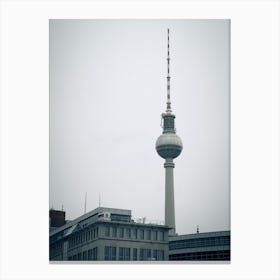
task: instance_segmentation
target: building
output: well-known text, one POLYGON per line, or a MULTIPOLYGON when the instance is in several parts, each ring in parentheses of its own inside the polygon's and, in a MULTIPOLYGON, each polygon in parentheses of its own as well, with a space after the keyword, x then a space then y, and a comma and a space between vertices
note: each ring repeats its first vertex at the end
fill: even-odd
POLYGON ((172 112, 171 108, 170 93, 170 62, 169 39, 169 28, 168 30, 167 58, 167 104, 166 108, 165 113, 162 114, 163 126, 163 130, 162 135, 159 136, 156 142, 156 148, 157 152, 161 157, 165 159, 164 167, 165 169, 165 224, 170 227, 169 235, 176 235, 175 220, 174 193, 174 187, 173 170, 175 166, 173 159, 179 156, 183 148, 182 142, 180 138, 176 133, 175 122, 175 116, 172 112))
POLYGON ((74 220, 69 222, 62 226, 50 231, 50 252, 49 259, 55 261, 79 260, 88 261, 164 261, 168 260, 168 233, 169 227, 164 225, 141 223, 134 222, 131 218, 131 210, 127 210, 110 208, 99 207, 94 210, 87 213, 74 220))
POLYGON ((218 231, 216 232, 209 232, 192 234, 169 237, 169 260, 174 261, 180 261, 184 260, 194 261, 201 260, 199 261, 217 260, 222 261, 220 260, 230 261, 230 231, 218 231))

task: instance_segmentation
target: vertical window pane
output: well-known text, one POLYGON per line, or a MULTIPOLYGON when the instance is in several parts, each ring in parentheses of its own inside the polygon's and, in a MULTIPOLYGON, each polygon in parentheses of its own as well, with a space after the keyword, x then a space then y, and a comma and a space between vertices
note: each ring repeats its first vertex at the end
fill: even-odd
POLYGON ((144 230, 140 229, 142 230, 139 230, 139 237, 140 239, 144 239, 144 230))
POLYGON ((125 260, 130 260, 130 248, 125 248, 125 260))
POLYGON ((124 248, 120 247, 119 250, 119 260, 124 260, 124 248))
POLYGON ((122 238, 124 237, 124 228, 120 228, 119 237, 122 238))
POLYGON ((137 249, 135 248, 133 248, 133 260, 137 260, 137 249))
POLYGON ((116 247, 111 247, 112 257, 111 259, 114 260, 116 260, 116 247))
POLYGON ((110 228, 111 227, 107 226, 105 228, 105 237, 109 237, 110 235, 110 228))
POLYGON ((131 238, 131 229, 129 228, 126 229, 127 233, 127 237, 130 238, 131 238))

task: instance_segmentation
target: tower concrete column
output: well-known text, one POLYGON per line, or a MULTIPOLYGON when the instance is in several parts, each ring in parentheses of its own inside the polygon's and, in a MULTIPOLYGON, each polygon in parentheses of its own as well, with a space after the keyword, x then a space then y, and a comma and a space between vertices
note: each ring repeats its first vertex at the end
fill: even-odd
POLYGON ((172 158, 167 158, 164 164, 165 172, 165 224, 173 228, 169 230, 169 235, 175 235, 176 231, 175 226, 175 213, 174 192, 174 185, 173 170, 175 166, 175 165, 172 158))

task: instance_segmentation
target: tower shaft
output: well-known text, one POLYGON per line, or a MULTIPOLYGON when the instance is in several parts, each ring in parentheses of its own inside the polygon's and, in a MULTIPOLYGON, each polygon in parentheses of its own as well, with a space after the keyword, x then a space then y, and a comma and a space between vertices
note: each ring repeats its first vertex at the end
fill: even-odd
POLYGON ((174 185, 173 170, 175 166, 174 162, 173 164, 173 159, 166 159, 164 166, 165 168, 165 224, 171 227, 169 231, 169 235, 175 235, 176 231, 175 226, 175 219, 174 190, 174 185))

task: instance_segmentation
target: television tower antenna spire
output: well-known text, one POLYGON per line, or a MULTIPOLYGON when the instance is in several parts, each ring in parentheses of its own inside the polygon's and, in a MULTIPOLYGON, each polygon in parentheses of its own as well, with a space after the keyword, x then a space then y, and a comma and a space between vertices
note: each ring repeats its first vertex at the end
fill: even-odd
POLYGON ((171 108, 170 93, 170 78, 171 80, 170 73, 170 51, 169 34, 169 27, 167 30, 167 61, 167 105, 166 112, 172 112, 171 108))

